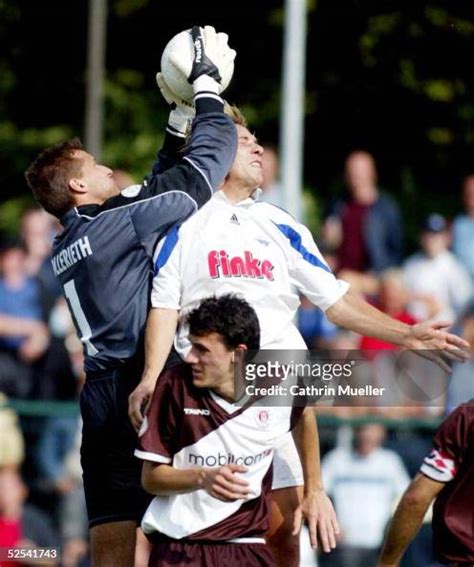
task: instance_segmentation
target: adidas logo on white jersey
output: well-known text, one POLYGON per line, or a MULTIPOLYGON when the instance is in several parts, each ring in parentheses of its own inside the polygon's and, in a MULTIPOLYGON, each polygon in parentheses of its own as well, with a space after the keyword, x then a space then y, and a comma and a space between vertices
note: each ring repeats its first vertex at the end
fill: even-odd
POLYGON ((210 411, 206 409, 190 408, 184 408, 184 411, 185 415, 206 415, 206 416, 210 415, 210 411))
POLYGON ((240 225, 240 223, 235 213, 233 213, 231 217, 230 222, 234 224, 240 225))

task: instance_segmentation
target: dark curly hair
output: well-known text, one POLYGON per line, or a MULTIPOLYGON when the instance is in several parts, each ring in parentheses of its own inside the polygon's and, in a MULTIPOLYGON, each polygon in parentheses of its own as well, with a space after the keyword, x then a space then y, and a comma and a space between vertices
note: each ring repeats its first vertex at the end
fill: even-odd
POLYGON ((191 335, 201 337, 214 332, 221 335, 227 347, 231 349, 243 344, 247 346, 248 350, 258 350, 260 345, 260 327, 255 310, 243 299, 234 294, 227 294, 219 297, 213 296, 204 299, 199 306, 190 312, 187 317, 191 335))

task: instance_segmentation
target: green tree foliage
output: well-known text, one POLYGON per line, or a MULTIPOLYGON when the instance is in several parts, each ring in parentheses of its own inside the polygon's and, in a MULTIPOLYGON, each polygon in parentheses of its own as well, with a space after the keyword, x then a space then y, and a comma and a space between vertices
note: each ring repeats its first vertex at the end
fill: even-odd
POLYGON ((316 109, 308 121, 307 133, 316 141, 306 149, 307 163, 311 159, 314 165, 308 176, 328 200, 343 190, 342 172, 344 157, 355 148, 367 149, 375 155, 379 170, 381 185, 394 194, 403 206, 412 246, 415 240, 419 219, 429 211, 438 211, 452 216, 460 207, 460 181, 465 174, 472 171, 474 102, 472 98, 473 78, 469 63, 473 54, 474 12, 469 2, 454 3, 443 0, 412 2, 358 0, 333 2, 320 0, 311 23, 309 39, 308 86, 316 101, 316 109))
MULTIPOLYGON (((438 210, 452 215, 459 206, 458 192, 461 177, 471 169, 474 139, 473 77, 471 70, 474 29, 474 11, 470 3, 439 0, 403 2, 396 0, 308 0, 305 185, 313 190, 318 205, 313 214, 320 216, 327 202, 343 190, 342 171, 345 155, 355 148, 365 148, 376 155, 381 185, 400 198, 414 235, 419 216, 428 210, 438 210)), ((138 180, 148 171, 160 142, 168 110, 153 81, 164 45, 173 34, 194 24, 211 24, 228 33, 238 53, 235 76, 226 97, 242 106, 261 140, 278 143, 284 6, 283 0, 242 0, 232 11, 209 0, 181 5, 150 0, 109 0, 105 95, 105 133, 103 162, 128 171, 138 180)), ((15 0, 0 0, 0 41, 8 48, 0 52, 0 157, 2 190, 0 202, 28 194, 23 177, 24 167, 41 148, 72 135, 82 135, 84 123, 88 1, 74 2, 15 0)))

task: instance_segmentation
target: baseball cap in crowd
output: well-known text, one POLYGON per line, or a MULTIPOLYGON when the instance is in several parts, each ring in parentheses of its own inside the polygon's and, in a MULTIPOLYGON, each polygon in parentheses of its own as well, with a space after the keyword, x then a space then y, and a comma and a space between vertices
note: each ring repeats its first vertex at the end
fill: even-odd
POLYGON ((447 229, 447 223, 444 217, 437 213, 433 213, 427 216, 422 224, 422 231, 427 232, 437 233, 442 232, 447 229))

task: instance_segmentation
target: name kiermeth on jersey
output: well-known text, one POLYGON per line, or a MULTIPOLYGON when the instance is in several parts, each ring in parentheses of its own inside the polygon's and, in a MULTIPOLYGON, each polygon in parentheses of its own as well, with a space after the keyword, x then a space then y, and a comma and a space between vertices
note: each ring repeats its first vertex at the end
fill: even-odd
POLYGON ((88 236, 83 237, 85 238, 80 238, 64 249, 58 254, 52 257, 53 270, 56 276, 61 274, 70 268, 79 261, 93 254, 90 244, 88 236))

